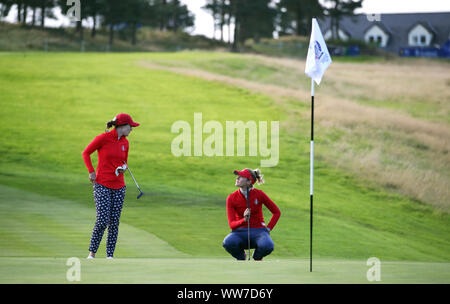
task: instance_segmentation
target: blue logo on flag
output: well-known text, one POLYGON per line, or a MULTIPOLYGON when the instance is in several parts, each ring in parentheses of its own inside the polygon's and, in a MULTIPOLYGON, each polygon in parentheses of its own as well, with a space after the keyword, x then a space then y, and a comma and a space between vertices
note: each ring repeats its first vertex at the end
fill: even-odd
POLYGON ((314 49, 315 51, 315 59, 317 60, 321 58, 324 53, 323 54, 322 49, 319 42, 317 41, 315 41, 314 49))

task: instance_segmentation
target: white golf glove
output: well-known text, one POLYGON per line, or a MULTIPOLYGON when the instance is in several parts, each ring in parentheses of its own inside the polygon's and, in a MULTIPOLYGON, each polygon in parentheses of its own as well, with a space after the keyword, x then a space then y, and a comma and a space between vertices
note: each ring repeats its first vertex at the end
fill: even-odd
POLYGON ((127 169, 127 165, 125 164, 121 166, 120 166, 115 169, 115 172, 116 176, 119 176, 119 174, 118 170, 125 170, 127 169))

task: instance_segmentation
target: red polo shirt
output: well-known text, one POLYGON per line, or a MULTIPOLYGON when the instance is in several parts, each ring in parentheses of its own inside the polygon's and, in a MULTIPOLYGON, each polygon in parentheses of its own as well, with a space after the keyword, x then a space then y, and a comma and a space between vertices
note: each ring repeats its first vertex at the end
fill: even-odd
POLYGON ((111 189, 119 189, 125 186, 123 175, 121 172, 118 176, 115 175, 115 171, 117 167, 122 165, 127 162, 129 146, 129 143, 125 136, 121 136, 119 140, 117 132, 114 128, 112 131, 100 134, 86 147, 82 154, 84 161, 89 172, 90 173, 95 171, 91 161, 90 155, 97 149, 98 155, 98 163, 96 173, 96 178, 95 182, 111 189))
MULTIPOLYGON (((276 224, 281 214, 280 210, 272 200, 261 190, 253 188, 249 192, 249 206, 251 210, 250 221, 250 228, 257 228, 268 227, 271 231, 276 224), (272 212, 272 217, 268 225, 266 226, 264 221, 262 209, 262 205, 264 205, 272 212)), ((229 225, 232 230, 242 227, 247 227, 248 225, 243 215, 247 207, 247 201, 245 197, 239 189, 229 195, 227 199, 227 213, 229 225)))

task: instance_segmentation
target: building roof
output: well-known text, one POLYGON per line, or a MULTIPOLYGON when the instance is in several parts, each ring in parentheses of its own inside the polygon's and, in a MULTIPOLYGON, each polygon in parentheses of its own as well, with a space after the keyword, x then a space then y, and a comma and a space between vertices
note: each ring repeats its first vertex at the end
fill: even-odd
MULTIPOLYGON (((433 44, 442 45, 450 38, 450 12, 445 12, 441 13, 413 13, 391 14, 380 14, 381 21, 369 21, 366 14, 360 14, 352 16, 347 16, 342 18, 340 24, 340 28, 344 28, 347 33, 349 33, 352 39, 364 40, 364 34, 372 25, 377 24, 390 35, 389 43, 386 47, 386 50, 397 52, 399 48, 408 46, 408 33, 415 25, 419 24, 423 25, 434 34, 433 44)), ((331 22, 330 17, 326 16, 317 20, 323 32, 326 32, 330 27, 331 22)))
POLYGON ((364 36, 373 26, 377 26, 382 30, 388 35, 390 36, 394 34, 390 28, 383 23, 382 22, 374 21, 375 22, 370 22, 369 26, 363 31, 364 36))
POLYGON ((423 26, 426 30, 435 35, 437 34, 437 32, 435 28, 428 22, 423 22, 421 21, 414 24, 408 29, 408 33, 415 28, 415 27, 419 25, 423 26))

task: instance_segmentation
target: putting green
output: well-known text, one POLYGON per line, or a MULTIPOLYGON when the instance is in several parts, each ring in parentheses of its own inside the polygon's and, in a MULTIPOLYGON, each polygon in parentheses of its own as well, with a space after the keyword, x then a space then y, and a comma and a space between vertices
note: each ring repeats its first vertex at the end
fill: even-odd
MULTIPOLYGON (((0 223, 0 256, 39 256, 56 257, 87 256, 90 238, 96 215, 93 203, 91 209, 73 201, 57 199, 11 188, 0 185, 0 201, 8 203, 0 205, 0 213, 2 219, 0 223)), ((122 222, 119 227, 119 236, 116 254, 120 256, 135 257, 182 257, 186 255, 176 250, 166 242, 158 238, 155 235, 122 222)), ((106 256, 105 244, 106 232, 98 252, 99 257, 106 256)))
MULTIPOLYGON (((105 260, 104 239, 95 260, 86 260, 87 252, 92 226, 95 220, 95 207, 89 208, 69 200, 63 200, 6 187, 0 185, 0 200, 9 204, 0 204, 1 221, 0 226, 0 283, 72 283, 65 277, 71 266, 66 266, 67 258, 74 257, 80 258, 80 283, 268 283, 369 283, 366 274, 370 267, 364 260, 350 260, 320 259, 314 260, 314 272, 309 273, 309 259, 290 259, 270 257, 261 262, 238 262, 229 257, 217 258, 195 258, 176 250, 166 242, 150 233, 121 222, 116 258, 112 260, 105 260)), ((397 262, 381 261, 381 283, 450 283, 450 263, 397 262)))
POLYGON ((0 283, 139 283, 184 284, 201 283, 205 284, 224 283, 235 283, 239 284, 252 283, 272 283, 281 284, 304 283, 439 283, 450 283, 450 263, 434 263, 381 261, 380 270, 380 281, 368 282, 367 273, 370 267, 366 265, 366 261, 358 261, 319 259, 314 261, 314 271, 309 273, 309 259, 268 259, 262 262, 233 261, 229 258, 118 258, 111 260, 97 258, 93 260, 80 259, 80 282, 71 282, 66 279, 67 272, 71 273, 72 265, 66 266, 67 258, 0 258, 0 283))

